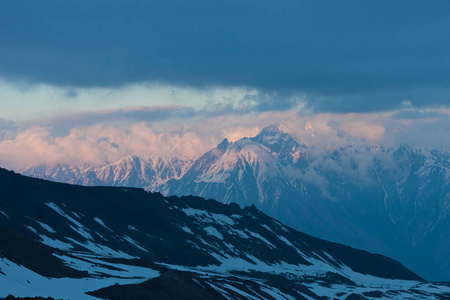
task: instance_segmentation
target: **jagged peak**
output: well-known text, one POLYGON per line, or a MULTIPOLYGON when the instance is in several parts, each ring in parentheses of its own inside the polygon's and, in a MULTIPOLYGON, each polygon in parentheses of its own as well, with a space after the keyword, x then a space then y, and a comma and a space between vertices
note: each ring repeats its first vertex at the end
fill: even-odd
POLYGON ((397 151, 400 151, 406 154, 412 154, 418 152, 419 150, 412 147, 406 143, 402 143, 397 149, 397 151))
POLYGON ((263 142, 271 141, 275 139, 283 138, 285 139, 291 137, 290 133, 289 135, 289 130, 284 126, 280 124, 273 124, 263 128, 259 134, 253 138, 252 139, 257 142, 263 142))
POLYGON ((289 133, 289 130, 283 125, 279 123, 275 123, 273 124, 272 124, 263 128, 259 134, 260 135, 264 135, 270 133, 282 133, 286 134, 289 133))
POLYGON ((280 124, 273 124, 264 128, 263 128, 259 134, 250 140, 262 144, 272 149, 272 151, 279 151, 281 147, 287 147, 291 149, 294 145, 295 147, 300 146, 300 143, 290 134, 288 129, 284 126, 280 124))
POLYGON ((127 155, 125 156, 120 160, 125 160, 129 161, 139 159, 141 158, 135 155, 127 155))
POLYGON ((406 143, 404 143, 400 145, 399 148, 404 149, 411 149, 413 148, 406 143))
POLYGON ((226 150, 228 148, 229 144, 229 142, 227 138, 225 138, 217 147, 217 149, 221 149, 226 150))

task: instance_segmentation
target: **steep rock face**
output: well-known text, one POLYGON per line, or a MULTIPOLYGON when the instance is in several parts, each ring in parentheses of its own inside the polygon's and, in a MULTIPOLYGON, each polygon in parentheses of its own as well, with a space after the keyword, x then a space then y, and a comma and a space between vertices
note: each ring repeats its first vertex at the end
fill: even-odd
POLYGON ((408 241, 414 246, 421 242, 421 241, 446 219, 450 211, 450 187, 449 183, 450 173, 450 154, 437 151, 438 150, 428 151, 415 150, 405 145, 399 148, 393 154, 396 161, 397 169, 395 174, 391 175, 384 170, 381 171, 380 180, 380 184, 385 193, 385 206, 390 215, 392 223, 396 225, 408 241))
POLYGON ((287 134, 281 132, 275 126, 264 129, 258 137, 242 139, 234 143, 229 143, 225 140, 216 148, 208 152, 199 158, 179 181, 173 179, 167 184, 158 189, 165 194, 193 194, 213 198, 225 203, 234 202, 244 205, 254 204, 263 207, 265 211, 271 213, 271 208, 276 208, 276 203, 284 194, 288 195, 294 190, 301 189, 302 183, 291 175, 298 177, 293 171, 296 166, 308 165, 307 155, 301 152, 304 147, 287 134), (289 177, 289 182, 284 180, 289 177))
POLYGON ((196 197, 165 197, 160 194, 151 194, 141 189, 112 187, 85 187, 51 182, 27 177, 0 169, 0 228, 0 236, 11 243, 0 243, 0 297, 10 294, 17 296, 49 296, 57 298, 92 299, 86 294, 109 299, 147 299, 152 296, 167 300, 179 294, 191 299, 246 299, 250 298, 265 299, 293 298, 298 299, 319 299, 323 297, 345 299, 350 296, 379 295, 387 299, 401 299, 407 297, 418 299, 432 299, 449 295, 450 288, 443 284, 430 284, 392 259, 316 238, 287 227, 259 211, 253 206, 241 209, 237 204, 225 204, 196 197))

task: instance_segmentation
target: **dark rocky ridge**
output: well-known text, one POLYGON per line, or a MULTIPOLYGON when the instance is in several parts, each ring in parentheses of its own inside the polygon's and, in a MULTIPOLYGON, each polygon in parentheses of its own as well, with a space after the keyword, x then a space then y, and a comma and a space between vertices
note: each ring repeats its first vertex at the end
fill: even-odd
MULTIPOLYGON (((241 208, 236 204, 225 204, 192 196, 182 197, 165 197, 158 193, 149 193, 141 189, 112 187, 83 187, 30 178, 0 168, 0 213, 1 239, 10 243, 0 243, 0 252, 7 253, 7 262, 16 262, 39 274, 50 277, 122 279, 124 275, 116 275, 127 266, 137 266, 160 272, 158 276, 147 279, 130 274, 128 279, 140 279, 138 284, 113 284, 105 288, 85 290, 92 296, 111 299, 146 299, 155 297, 161 299, 221 299, 226 298, 243 299, 249 295, 263 299, 274 299, 281 297, 292 297, 296 299, 324 299, 314 287, 318 285, 324 290, 339 287, 334 298, 362 297, 367 298, 381 294, 387 298, 398 298, 407 294, 419 299, 446 295, 447 285, 423 282, 421 278, 392 259, 313 237, 288 227, 261 212, 254 206, 241 208), (414 286, 417 291, 412 292, 400 288, 391 292, 384 286, 391 285, 402 286, 401 280, 416 280, 414 286), (386 283, 373 285, 365 282, 374 276, 386 283), (225 267, 228 260, 235 260, 240 264, 236 267, 225 267), (71 259, 80 262, 78 266, 70 264, 71 259), (86 271, 78 270, 83 264, 88 266, 86 271), (100 268, 101 272, 91 272, 92 268, 100 268)), ((4 277, 10 274, 0 274, 0 286, 4 277)))
MULTIPOLYGON (((251 254, 263 261, 273 263, 282 259, 289 263, 310 264, 304 258, 283 242, 274 240, 274 234, 268 231, 261 233, 261 223, 274 227, 275 221, 252 206, 242 209, 236 204, 223 204, 213 200, 207 200, 197 197, 163 197, 160 193, 152 194, 141 189, 105 187, 86 187, 57 183, 26 177, 0 168, 0 210, 6 213, 10 218, 0 218, 0 225, 10 228, 30 238, 37 238, 25 225, 30 226, 49 237, 70 243, 69 237, 83 243, 87 239, 75 233, 69 226, 67 220, 45 204, 50 202, 67 212, 75 212, 85 220, 83 224, 93 232, 100 233, 103 237, 112 236, 106 241, 92 233, 93 240, 116 250, 120 250, 147 260, 191 266, 215 264, 219 262, 209 253, 228 248, 219 239, 213 243, 219 247, 207 246, 200 250, 186 242, 197 239, 181 229, 179 224, 187 224, 190 229, 204 239, 209 239, 202 225, 196 224, 182 211, 173 209, 173 207, 203 210, 213 214, 220 214, 230 217, 235 214, 241 216, 234 228, 256 232, 275 245, 276 249, 268 247, 261 247, 258 239, 240 239, 223 232, 224 241, 246 250, 244 255, 236 255, 251 261, 247 256, 251 254), (118 236, 126 234, 152 252, 146 252, 122 242, 118 236), (55 233, 50 233, 37 226, 35 220, 42 220, 53 229, 57 229, 55 233), (110 230, 94 221, 97 217, 109 226, 110 230), (140 231, 128 230, 129 223, 140 231)), ((314 257, 319 257, 336 265, 323 252, 330 254, 336 260, 350 267, 355 271, 385 278, 400 279, 421 280, 421 278, 405 268, 399 263, 386 257, 358 250, 342 245, 315 238, 303 233, 290 229, 282 234, 289 240, 295 241, 300 249, 314 257)), ((77 244, 74 249, 84 250, 77 244)), ((4 248, 6 244, 0 244, 0 251, 4 248)))

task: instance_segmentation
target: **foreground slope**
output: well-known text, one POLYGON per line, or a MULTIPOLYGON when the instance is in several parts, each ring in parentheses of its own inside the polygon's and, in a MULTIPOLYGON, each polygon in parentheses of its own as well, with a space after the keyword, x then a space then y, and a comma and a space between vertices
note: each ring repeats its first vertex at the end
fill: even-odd
POLYGON ((289 228, 252 207, 241 208, 236 204, 228 205, 195 197, 164 197, 160 194, 150 194, 141 189, 101 187, 82 187, 30 178, 0 168, 0 269, 0 297, 10 294, 17 296, 51 296, 57 298, 92 299, 96 297, 112 299, 146 299, 153 297, 164 299, 182 296, 186 299, 279 299, 292 297, 296 299, 318 299, 323 296, 344 300, 351 295, 370 299, 373 294, 389 299, 443 299, 450 291, 446 285, 427 283, 397 262, 389 258, 318 239, 289 228))

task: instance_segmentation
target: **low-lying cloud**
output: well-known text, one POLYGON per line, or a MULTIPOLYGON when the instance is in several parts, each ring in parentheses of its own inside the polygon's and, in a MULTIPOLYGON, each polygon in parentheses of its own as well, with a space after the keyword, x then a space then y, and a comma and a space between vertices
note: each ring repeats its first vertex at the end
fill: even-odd
POLYGON ((447 108, 434 110, 432 115, 426 114, 420 119, 401 119, 398 113, 344 114, 305 114, 294 110, 239 114, 202 115, 190 109, 174 106, 165 107, 144 107, 95 112, 54 115, 47 124, 44 120, 35 120, 18 124, 12 121, 0 120, 0 132, 4 132, 0 144, 0 165, 18 171, 34 165, 59 163, 75 165, 86 164, 100 165, 114 162, 127 155, 150 156, 183 156, 196 157, 216 146, 224 138, 235 141, 243 137, 254 137, 263 127, 276 123, 282 123, 296 139, 314 150, 311 155, 321 156, 332 149, 346 147, 350 145, 355 148, 377 145, 391 147, 404 143, 417 147, 450 149, 450 114, 447 108), (115 125, 108 120, 127 119, 126 124, 115 125), (61 126, 66 126, 67 130, 61 131, 61 126))
POLYGON ((207 150, 209 145, 217 143, 217 140, 210 140, 205 137, 201 137, 194 132, 186 130, 176 132, 156 133, 144 123, 132 124, 127 130, 99 124, 79 129, 72 129, 66 136, 54 136, 50 130, 42 127, 32 127, 21 132, 13 139, 0 141, 0 161, 2 166, 18 170, 22 170, 31 166, 41 164, 61 164, 80 165, 85 164, 100 165, 114 162, 127 155, 148 156, 152 155, 161 156, 194 156, 207 150))

